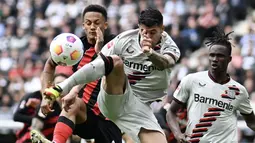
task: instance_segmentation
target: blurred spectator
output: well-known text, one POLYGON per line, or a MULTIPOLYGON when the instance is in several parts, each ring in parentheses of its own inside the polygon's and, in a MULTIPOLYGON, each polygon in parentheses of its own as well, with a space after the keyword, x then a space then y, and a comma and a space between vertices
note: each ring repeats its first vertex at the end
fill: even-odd
POLYGON ((51 4, 50 2, 45 12, 45 14, 49 21, 51 26, 54 27, 58 27, 62 26, 62 25, 64 21, 63 21, 65 14, 66 11, 64 3, 60 0, 52 0, 51 4))
POLYGON ((219 24, 224 27, 224 26, 232 24, 232 20, 230 14, 231 11, 230 6, 228 3, 228 0, 217 0, 219 1, 217 6, 216 7, 216 14, 218 15, 219 19, 219 24))
POLYGON ((119 22, 120 26, 120 30, 119 32, 134 28, 138 23, 138 19, 137 15, 136 11, 137 13, 137 5, 132 1, 134 0, 124 0, 124 4, 120 6, 119 13, 121 17, 120 18, 119 22))
POLYGON ((182 45, 184 45, 184 49, 186 49, 181 53, 188 56, 187 52, 189 53, 193 52, 198 49, 199 49, 201 44, 200 39, 199 33, 198 33, 197 29, 197 25, 195 17, 191 16, 189 18, 188 16, 187 23, 187 27, 185 28, 184 29, 181 33, 181 37, 183 37, 183 40, 187 41, 182 45))

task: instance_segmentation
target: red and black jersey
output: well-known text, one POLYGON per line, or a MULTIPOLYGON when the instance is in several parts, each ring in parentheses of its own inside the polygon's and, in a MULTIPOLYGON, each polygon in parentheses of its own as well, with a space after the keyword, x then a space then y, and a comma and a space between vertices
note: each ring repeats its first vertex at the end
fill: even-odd
POLYGON ((32 120, 36 113, 36 107, 32 106, 28 106, 28 101, 32 99, 37 101, 35 102, 38 102, 38 105, 36 106, 39 106, 42 99, 42 97, 40 91, 36 91, 36 92, 31 93, 24 96, 23 97, 20 101, 16 111, 14 114, 14 121, 16 121, 24 123, 24 127, 20 130, 16 132, 16 135, 17 139, 16 143, 29 143, 31 142, 30 137, 30 128, 29 128, 31 124, 32 120))
MULTIPOLYGON (((85 85, 83 89, 79 93, 79 97, 83 99, 83 100, 86 104, 88 109, 93 111, 95 114, 103 117, 99 109, 97 101, 98 94, 100 90, 101 79, 98 79, 98 80, 91 82, 85 85)), ((81 38, 81 39, 84 45, 84 53, 83 57, 79 63, 77 65, 73 66, 73 70, 74 72, 78 70, 78 69, 94 60, 97 56, 97 54, 95 51, 94 45, 89 44, 87 40, 86 36, 82 37, 81 38)), ((104 45, 115 37, 113 35, 109 35, 104 37, 104 45)))

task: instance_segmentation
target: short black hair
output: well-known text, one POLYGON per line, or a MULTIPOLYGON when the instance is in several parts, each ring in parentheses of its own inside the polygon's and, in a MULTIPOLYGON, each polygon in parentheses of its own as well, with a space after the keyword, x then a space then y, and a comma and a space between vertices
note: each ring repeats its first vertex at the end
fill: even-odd
POLYGON ((213 45, 217 45, 215 44, 226 46, 229 51, 229 55, 231 55, 232 49, 232 45, 229 40, 231 40, 231 38, 229 36, 230 34, 234 32, 235 31, 230 32, 226 34, 225 33, 223 29, 219 27, 216 27, 216 30, 212 32, 213 36, 211 37, 206 37, 206 43, 205 41, 206 47, 207 45, 210 49, 213 45))
POLYGON ((146 26, 150 27, 155 26, 159 26, 163 24, 163 17, 160 11, 156 9, 151 8, 147 8, 149 9, 146 9, 142 11, 141 12, 139 18, 139 24, 144 24, 146 26))
POLYGON ((103 6, 95 4, 90 4, 92 5, 88 5, 84 10, 82 14, 82 19, 84 19, 85 14, 88 12, 96 12, 101 13, 104 17, 107 22, 107 12, 105 8, 103 6))

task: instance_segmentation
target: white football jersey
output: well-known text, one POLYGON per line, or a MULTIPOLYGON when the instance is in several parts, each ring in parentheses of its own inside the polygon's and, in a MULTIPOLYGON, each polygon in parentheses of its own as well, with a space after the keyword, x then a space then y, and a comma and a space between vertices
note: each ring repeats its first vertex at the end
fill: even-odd
POLYGON ((190 74, 183 78, 180 84, 176 90, 174 94, 174 99, 187 104, 188 120, 187 126, 186 133, 191 140, 203 142, 218 143, 231 143, 238 142, 237 127, 237 109, 243 114, 250 114, 252 111, 252 107, 251 107, 248 94, 246 90, 242 85, 230 78, 228 82, 224 84, 220 84, 216 83, 210 75, 208 71, 198 72, 199 73, 190 74))
MULTIPOLYGON (((103 47, 101 51, 104 55, 111 55, 115 54, 121 57, 124 63, 124 69, 130 84, 135 95, 145 102, 150 101, 154 101, 159 99, 166 94, 166 90, 168 86, 169 82, 170 69, 160 70, 154 65, 152 63, 146 55, 142 51, 141 47, 139 43, 139 30, 138 29, 134 30, 130 30, 120 34, 115 38, 103 47)), ((157 52, 161 54, 165 54, 169 53, 169 54, 173 55, 176 61, 180 58, 180 52, 178 48, 174 42, 169 35, 164 31, 162 34, 161 42, 153 49, 157 52)))

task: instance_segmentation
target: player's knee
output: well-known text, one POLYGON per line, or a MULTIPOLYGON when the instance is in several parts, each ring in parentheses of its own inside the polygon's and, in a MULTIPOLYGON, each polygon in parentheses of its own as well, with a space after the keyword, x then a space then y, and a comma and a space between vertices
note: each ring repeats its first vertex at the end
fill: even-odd
POLYGON ((67 117, 76 116, 79 112, 79 108, 80 110, 79 104, 75 103, 71 105, 69 110, 67 111, 66 111, 63 109, 61 113, 63 116, 67 117))
POLYGON ((77 114, 76 118, 76 122, 78 123, 82 123, 86 121, 87 119, 87 108, 85 103, 80 99, 78 100, 80 105, 79 108, 80 106, 80 108, 77 114))
POLYGON ((123 70, 123 66, 124 68, 123 63, 123 62, 121 58, 120 57, 116 55, 112 55, 111 57, 113 60, 114 70, 123 70))

